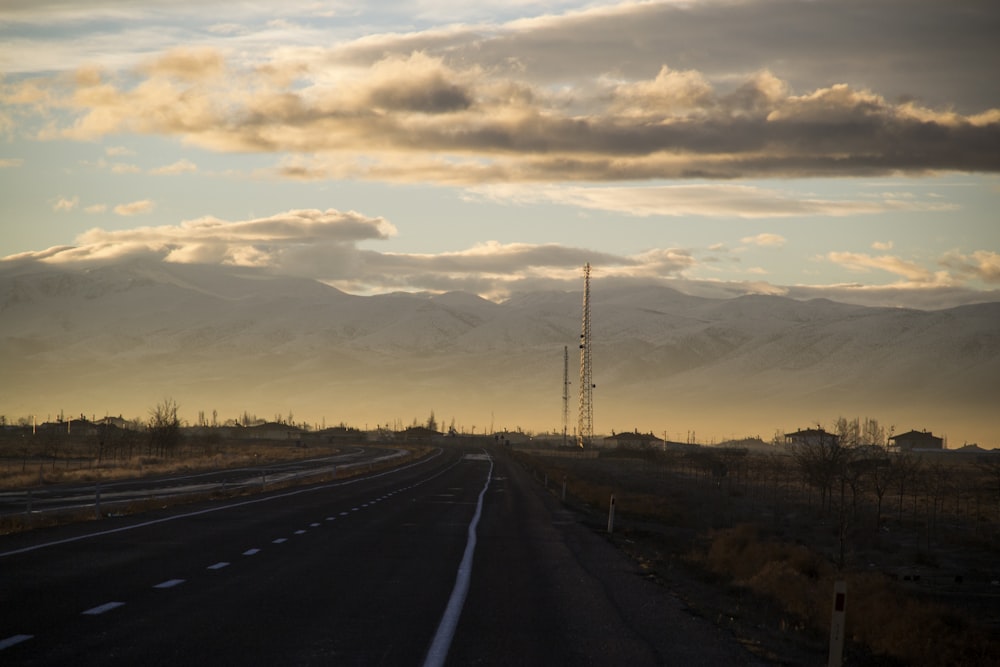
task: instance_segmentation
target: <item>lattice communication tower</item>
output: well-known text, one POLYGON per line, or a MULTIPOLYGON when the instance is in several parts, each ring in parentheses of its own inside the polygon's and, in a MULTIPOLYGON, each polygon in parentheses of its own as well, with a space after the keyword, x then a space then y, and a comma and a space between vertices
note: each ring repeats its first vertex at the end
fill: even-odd
POLYGON ((568 346, 564 346, 563 388, 562 399, 563 404, 562 425, 562 445, 565 447, 568 443, 569 411, 569 365, 568 346))
POLYGON ((579 419, 577 438, 577 443, 579 447, 589 446, 593 435, 593 410, 592 391, 594 387, 592 379, 591 352, 590 288, 590 277, 591 267, 588 262, 583 268, 584 276, 583 310, 582 327, 580 338, 580 362, 579 419))

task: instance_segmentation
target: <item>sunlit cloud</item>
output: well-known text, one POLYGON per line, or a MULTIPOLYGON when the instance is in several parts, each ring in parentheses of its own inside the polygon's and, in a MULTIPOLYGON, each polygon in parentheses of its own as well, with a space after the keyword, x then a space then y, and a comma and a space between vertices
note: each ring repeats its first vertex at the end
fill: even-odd
POLYGON ((147 213, 151 212, 155 207, 155 203, 150 200, 139 200, 131 202, 117 205, 112 210, 118 215, 128 217, 147 213))
POLYGON ((197 171, 197 165, 189 160, 182 159, 171 164, 156 168, 150 170, 149 174, 158 175, 174 175, 186 173, 193 173, 197 171))
POLYGON ((59 196, 53 204, 52 207, 54 211, 59 211, 66 212, 74 210, 79 206, 80 200, 78 196, 69 197, 59 196))
POLYGON ((876 241, 871 244, 872 249, 877 250, 885 251, 890 250, 894 247, 894 243, 891 241, 882 242, 876 241))
POLYGON ((106 204, 100 203, 98 204, 89 205, 84 208, 85 212, 89 214, 98 214, 106 212, 108 208, 106 204))
POLYGON ((889 255, 874 256, 862 253, 840 252, 830 252, 825 256, 830 261, 855 271, 864 272, 875 270, 886 272, 899 276, 910 282, 923 284, 936 283, 946 284, 950 282, 948 274, 941 272, 934 272, 912 261, 907 261, 895 256, 889 255))
POLYGON ((1000 253, 994 251, 980 250, 967 255, 957 252, 949 252, 941 261, 942 265, 954 271, 962 278, 978 280, 988 284, 1000 284, 1000 253))
MULTIPOLYGON (((69 112, 73 121, 48 123, 41 136, 93 141, 116 132, 173 136, 212 150, 316 156, 313 163, 282 171, 286 176, 479 183, 626 180, 893 174, 937 170, 1000 171, 1000 155, 982 148, 1000 140, 1000 121, 917 106, 914 102, 894 103, 875 92, 841 83, 796 95, 774 73, 749 73, 734 90, 724 90, 696 71, 676 72, 663 66, 655 77, 622 83, 593 77, 568 106, 563 95, 508 72, 491 72, 476 64, 459 64, 420 52, 388 56, 348 68, 328 61, 296 66, 296 79, 274 75, 287 65, 279 60, 246 70, 216 50, 177 48, 145 62, 133 72, 134 85, 99 74, 15 83, 7 87, 5 103, 14 106, 42 95, 51 109, 69 112), (393 168, 409 155, 423 161, 424 168, 393 168)), ((589 194, 592 207, 613 206, 606 192, 589 194)), ((884 200, 879 205, 905 207, 909 202, 884 200)))
POLYGON ((740 242, 748 245, 752 245, 764 247, 782 247, 788 240, 780 235, 772 233, 762 233, 757 235, 742 238, 740 242))
POLYGON ((25 161, 20 158, 0 158, 0 169, 15 168, 21 167, 25 161))
POLYGON ((700 216, 754 218, 767 218, 813 216, 829 216, 833 217, 883 213, 902 210, 950 210, 954 206, 945 202, 915 200, 904 203, 894 200, 879 201, 874 199, 842 200, 810 198, 788 192, 748 185, 708 184, 641 186, 538 186, 517 184, 470 187, 467 195, 470 199, 481 198, 495 202, 515 204, 550 203, 622 213, 635 216, 700 216))

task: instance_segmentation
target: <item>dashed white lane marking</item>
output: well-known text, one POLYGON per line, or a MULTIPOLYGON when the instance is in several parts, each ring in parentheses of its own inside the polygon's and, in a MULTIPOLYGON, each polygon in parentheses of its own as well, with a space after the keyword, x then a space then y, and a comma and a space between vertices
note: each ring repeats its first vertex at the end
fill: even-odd
POLYGON ((310 526, 311 527, 315 528, 320 526, 321 524, 317 522, 313 522, 315 523, 311 523, 310 526))
POLYGON ((287 541, 287 538, 278 538, 272 541, 273 544, 281 544, 287 541))
POLYGON ((329 522, 331 521, 335 521, 335 517, 331 516, 327 516, 325 520, 329 522))
POLYGON ((171 588, 180 584, 184 583, 185 579, 172 579, 159 583, 153 587, 159 589, 164 589, 171 588))
POLYGON ((18 635, 14 635, 0 641, 0 650, 3 650, 33 638, 33 635, 19 634, 18 635))
POLYGON ((294 535, 301 535, 306 533, 307 531, 303 529, 302 529, 295 531, 294 535))
POLYGON ((256 554, 260 552, 260 549, 256 548, 252 548, 242 553, 244 554, 241 555, 247 556, 251 556, 256 554))
POLYGON ((229 566, 231 563, 223 561, 222 562, 218 562, 214 564, 207 567, 207 569, 212 570, 219 570, 229 566))
POLYGON ((340 513, 340 516, 347 516, 349 513, 345 511, 340 513))
POLYGON ((360 510, 362 508, 358 507, 353 507, 351 510, 351 512, 356 512, 360 510))
POLYGON ((124 606, 125 602, 119 602, 116 601, 110 602, 91 608, 81 613, 84 615, 100 615, 119 607, 124 606))

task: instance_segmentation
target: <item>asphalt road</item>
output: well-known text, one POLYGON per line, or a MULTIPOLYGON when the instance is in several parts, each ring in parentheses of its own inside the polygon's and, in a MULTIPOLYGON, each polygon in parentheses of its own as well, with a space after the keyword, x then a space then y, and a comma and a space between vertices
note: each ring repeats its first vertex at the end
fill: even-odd
POLYGON ((48 512, 62 512, 99 507, 103 513, 113 513, 115 508, 136 501, 213 492, 217 490, 250 487, 256 488, 293 479, 342 471, 404 456, 407 452, 402 450, 356 446, 334 455, 294 460, 288 462, 204 472, 82 484, 61 484, 29 489, 0 490, 0 516, 24 514, 36 515, 48 512))
POLYGON ((639 576, 638 569, 605 538, 582 525, 503 451, 447 447, 425 461, 379 474, 241 499, 0 537, 0 665, 716 665, 757 664, 731 637, 686 612, 670 593, 639 576))

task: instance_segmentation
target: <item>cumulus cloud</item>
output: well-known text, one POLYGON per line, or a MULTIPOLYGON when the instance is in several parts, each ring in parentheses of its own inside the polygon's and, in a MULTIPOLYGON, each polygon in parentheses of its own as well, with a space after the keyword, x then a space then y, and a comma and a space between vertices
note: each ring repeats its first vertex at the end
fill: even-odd
POLYGON ((148 200, 140 200, 116 205, 112 210, 118 215, 128 217, 148 213, 152 211, 155 207, 155 202, 148 200))
POLYGON ((961 277, 967 279, 978 280, 988 284, 1000 284, 1000 253, 993 251, 980 250, 967 255, 956 251, 946 254, 941 261, 941 265, 953 270, 961 277))
MULTIPOLYGON (((94 71, 85 76, 45 78, 16 82, 5 87, 4 100, 8 106, 68 112, 69 123, 53 118, 42 134, 90 141, 116 132, 172 136, 212 150, 293 154, 297 164, 283 166, 277 173, 296 178, 351 178, 458 183, 611 181, 683 178, 793 177, 1000 170, 1000 153, 990 148, 1000 142, 1000 108, 965 113, 922 105, 914 100, 896 101, 860 83, 830 82, 800 90, 767 67, 714 77, 702 70, 675 68, 668 62, 632 76, 608 76, 606 68, 577 69, 562 86, 537 75, 528 61, 511 52, 521 66, 485 66, 482 58, 458 58, 451 50, 367 53, 336 46, 292 55, 282 51, 251 67, 208 48, 174 49, 144 62, 128 77, 113 78, 94 71)), ((538 25, 508 26, 504 35, 542 28, 538 25)), ((491 37, 464 32, 462 39, 490 42, 491 37)), ((564 26, 584 16, 563 17, 564 26)))

